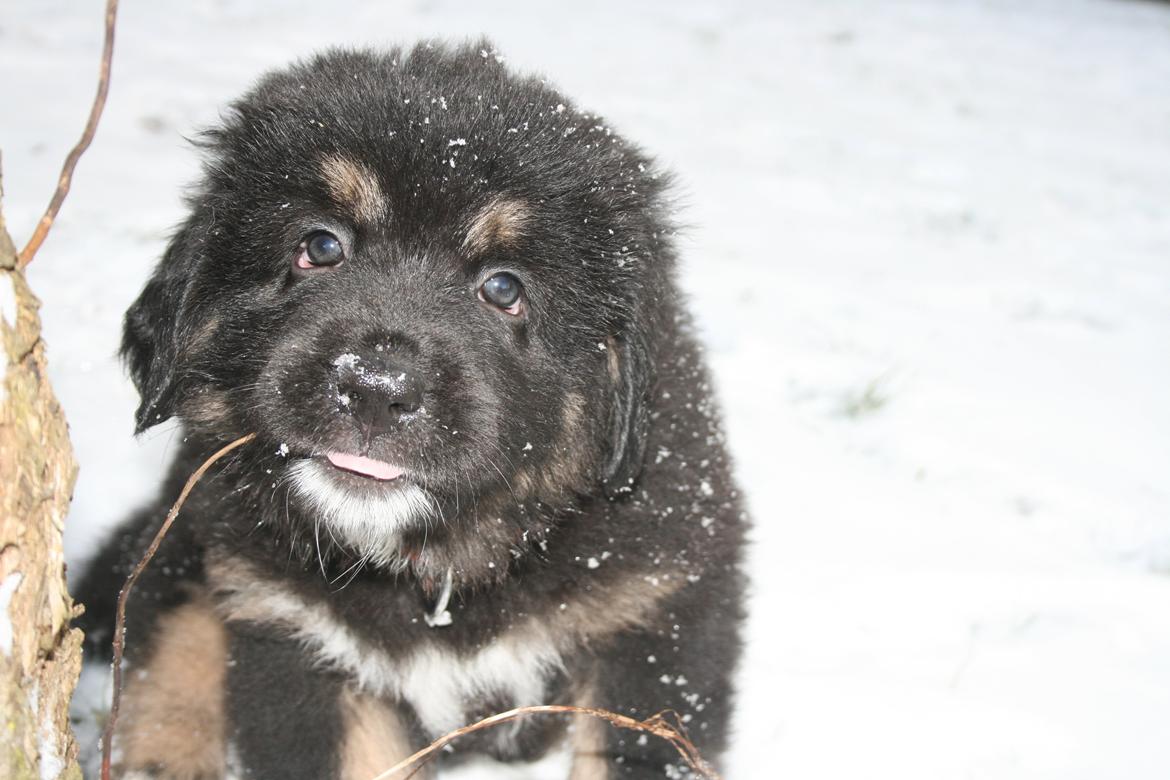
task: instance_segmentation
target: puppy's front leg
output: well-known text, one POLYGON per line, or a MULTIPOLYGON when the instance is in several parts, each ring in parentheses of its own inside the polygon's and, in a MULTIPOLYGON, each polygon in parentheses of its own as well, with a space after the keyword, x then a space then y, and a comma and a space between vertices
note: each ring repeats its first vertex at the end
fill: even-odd
POLYGON ((243 775, 258 780, 296 779, 315 780, 339 776, 342 729, 340 699, 344 684, 340 676, 314 668, 305 649, 290 639, 278 636, 273 628, 249 623, 229 623, 230 645, 227 681, 228 733, 243 775))
MULTIPOLYGON (((670 622, 665 625, 620 636, 597 656, 591 680, 578 694, 576 703, 620 713, 642 720, 662 711, 672 711, 705 758, 716 765, 726 742, 732 694, 730 676, 734 666, 734 646, 720 639, 728 634, 716 631, 718 619, 690 625, 670 622), (693 631, 690 642, 679 641, 688 630, 693 631)), ((600 721, 577 720, 571 742, 574 756, 570 780, 641 780, 694 777, 671 745, 658 737, 610 727, 600 721)))
POLYGON ((223 624, 207 598, 197 593, 188 602, 153 617, 152 630, 127 648, 131 656, 115 743, 119 757, 114 775, 125 780, 221 780, 225 773, 225 737, 224 692, 228 642, 223 624))
POLYGON ((394 705, 354 689, 340 674, 320 669, 301 644, 273 634, 273 629, 249 623, 232 623, 228 674, 228 707, 230 740, 243 776, 257 780, 321 780, 328 777, 343 780, 368 780, 411 754, 412 746, 405 720, 394 705))

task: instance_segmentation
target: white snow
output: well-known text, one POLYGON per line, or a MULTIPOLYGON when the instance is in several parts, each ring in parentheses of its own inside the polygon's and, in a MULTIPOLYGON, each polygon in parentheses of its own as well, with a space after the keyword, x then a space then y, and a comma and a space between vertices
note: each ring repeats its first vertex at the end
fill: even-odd
MULTIPOLYGON (((729 778, 1113 778, 1156 780, 1170 763, 1170 414, 1170 25, 1170 5, 1132 0, 908 0, 896 3, 758 1, 633 4, 608 0, 580 7, 524 0, 466 5, 256 0, 246 4, 123 4, 111 100, 94 146, 79 165, 72 194, 30 273, 45 322, 53 380, 68 414, 82 470, 66 532, 73 572, 101 534, 156 488, 174 427, 130 439, 136 395, 114 360, 121 317, 184 211, 179 197, 196 170, 196 155, 182 139, 214 118, 258 73, 314 46, 489 34, 513 67, 541 69, 587 110, 595 110, 679 176, 685 284, 709 351, 739 472, 755 518, 752 601, 729 778)), ((100 3, 12 3, 0 19, 0 104, 23 108, 0 113, 6 216, 18 245, 30 234, 88 111, 100 42, 100 3)), ((547 777, 563 757, 518 770, 461 769, 462 778, 547 777)))
POLYGON ((40 719, 38 731, 39 773, 41 780, 56 780, 65 768, 66 762, 58 747, 59 733, 52 712, 39 713, 40 719))
POLYGON ((23 574, 19 572, 11 572, 0 583, 0 652, 7 656, 11 655, 13 644, 14 634, 9 612, 11 600, 23 578, 23 574))
MULTIPOLYGON (((339 355, 334 359, 332 363, 336 368, 352 370, 356 369, 360 372, 362 369, 360 365, 361 361, 360 357, 355 354, 347 352, 339 355)), ((381 344, 378 351, 381 351, 381 344)))
POLYGON ((5 273, 0 279, 0 318, 9 328, 15 328, 19 311, 13 277, 5 273))

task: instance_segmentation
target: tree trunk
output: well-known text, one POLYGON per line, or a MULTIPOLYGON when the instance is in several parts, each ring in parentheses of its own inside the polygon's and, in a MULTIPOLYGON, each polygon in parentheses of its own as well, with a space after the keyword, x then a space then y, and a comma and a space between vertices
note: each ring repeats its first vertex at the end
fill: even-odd
POLYGON ((81 772, 68 717, 69 702, 81 667, 81 631, 69 627, 75 608, 66 588, 61 534, 77 471, 64 417, 50 387, 38 313, 39 302, 27 285, 0 212, 0 332, 7 363, 0 392, 0 777, 13 780, 80 780, 81 772))

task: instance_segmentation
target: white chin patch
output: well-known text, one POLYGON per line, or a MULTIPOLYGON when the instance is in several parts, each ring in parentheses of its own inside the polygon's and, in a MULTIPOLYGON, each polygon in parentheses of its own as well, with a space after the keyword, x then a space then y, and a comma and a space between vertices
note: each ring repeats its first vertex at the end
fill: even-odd
POLYGON ((370 485, 386 489, 369 491, 349 489, 333 475, 334 467, 313 459, 303 459, 290 466, 292 490, 316 512, 320 524, 319 533, 328 535, 376 565, 389 566, 399 563, 399 535, 402 530, 412 525, 429 522, 435 514, 433 502, 428 493, 416 484, 406 482, 396 485, 370 485))

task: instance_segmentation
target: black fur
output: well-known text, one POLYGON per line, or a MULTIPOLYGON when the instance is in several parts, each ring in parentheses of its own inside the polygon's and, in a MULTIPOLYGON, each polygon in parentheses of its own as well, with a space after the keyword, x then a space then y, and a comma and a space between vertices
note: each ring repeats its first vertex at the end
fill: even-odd
MULTIPOLYGON (((581 638, 543 688, 548 702, 567 702, 581 683, 595 681, 595 705, 644 717, 668 708, 680 712, 699 747, 714 760, 726 746, 744 588, 740 562, 745 525, 703 363, 674 281, 675 257, 662 177, 644 154, 541 80, 510 74, 486 43, 455 48, 425 43, 408 52, 331 52, 263 79, 203 141, 209 159, 186 221, 126 318, 123 355, 142 397, 137 430, 178 415, 187 435, 162 495, 96 558, 83 588, 91 648, 108 642, 113 597, 187 475, 218 446, 249 431, 259 436, 203 479, 132 600, 128 644, 134 659, 149 658, 155 617, 203 587, 226 601, 231 589, 208 580, 207 560, 235 560, 306 604, 322 604, 357 636, 397 660, 427 642, 467 657, 527 619, 553 621, 571 605, 589 605, 582 627, 611 610, 592 595, 618 600, 650 582, 667 585, 636 625, 581 638), (310 503, 291 487, 290 465, 329 451, 359 452, 406 467, 406 478, 424 486, 436 508, 432 519, 385 532, 396 552, 377 566, 355 545, 326 531, 310 503), (336 402, 336 356, 384 349, 423 383, 424 414, 388 430, 367 431, 336 402), (329 194, 318 168, 329 154, 356 162, 375 176, 387 208, 376 224, 360 224, 329 194), (469 224, 484 206, 501 195, 523 204, 528 215, 516 239, 470 258, 462 245, 469 224), (295 274, 291 263, 301 239, 319 229, 335 233, 348 250, 342 266, 308 276, 295 274), (512 318, 476 298, 484 274, 504 270, 522 279, 525 315, 512 318), (452 625, 432 628, 419 618, 432 608, 446 573, 453 572, 452 625)), ((315 662, 310 648, 274 624, 230 620, 229 735, 249 777, 318 778, 337 773, 338 691, 353 680, 315 662)), ((668 745, 614 730, 606 746, 610 777, 674 777, 679 761, 668 745)), ((533 722, 508 743, 488 738, 466 742, 506 758, 533 758, 548 745, 549 729, 533 722)), ((465 702, 468 719, 514 702, 490 695, 465 702)), ((377 499, 383 486, 338 473, 338 484, 377 499)), ((409 705, 392 701, 408 719, 415 742, 428 739, 409 705)))

